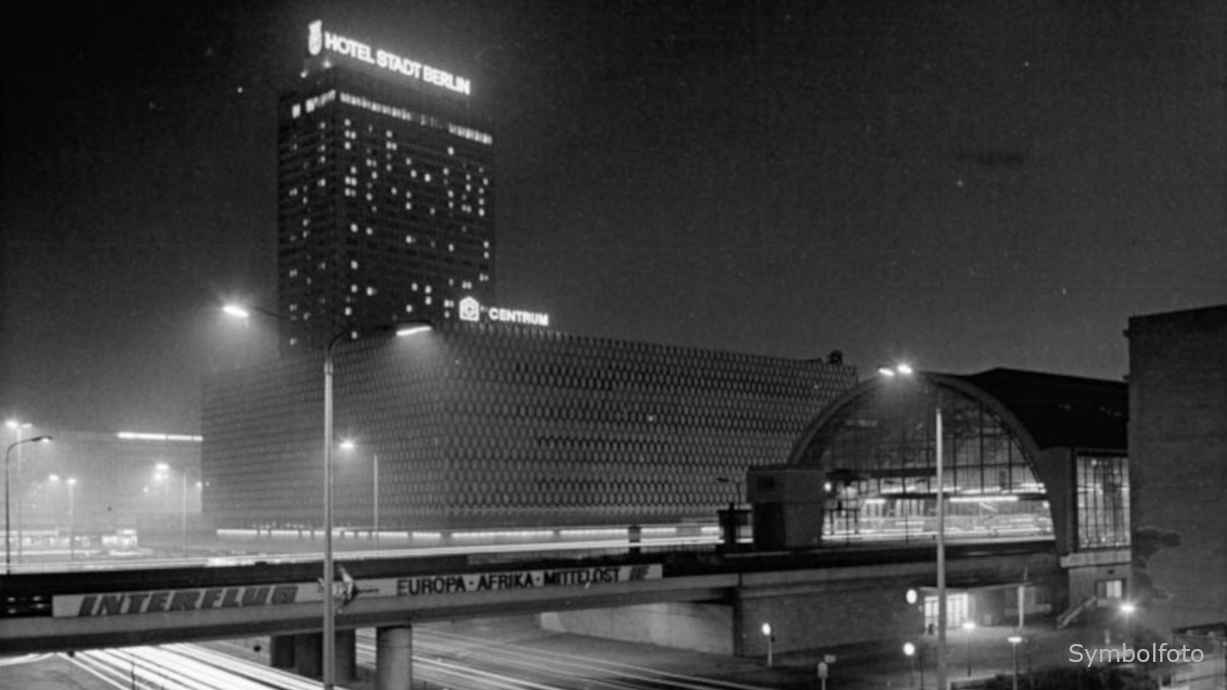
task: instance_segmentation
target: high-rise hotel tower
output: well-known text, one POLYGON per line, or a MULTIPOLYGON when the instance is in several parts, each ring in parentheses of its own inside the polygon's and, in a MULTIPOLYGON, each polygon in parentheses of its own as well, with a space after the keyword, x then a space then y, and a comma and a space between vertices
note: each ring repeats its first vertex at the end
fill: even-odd
POLYGON ((308 26, 307 60, 296 86, 282 94, 279 101, 278 233, 278 307, 293 324, 282 334, 283 353, 323 347, 332 337, 423 318, 434 320, 457 318, 459 302, 468 295, 485 304, 494 296, 494 159, 491 126, 475 109, 471 81, 444 70, 335 32, 316 20, 308 26))

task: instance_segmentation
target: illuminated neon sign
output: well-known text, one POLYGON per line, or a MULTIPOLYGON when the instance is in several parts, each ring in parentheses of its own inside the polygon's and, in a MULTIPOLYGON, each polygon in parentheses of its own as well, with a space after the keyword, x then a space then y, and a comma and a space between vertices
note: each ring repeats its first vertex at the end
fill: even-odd
POLYGON ((381 49, 373 49, 370 45, 351 38, 323 30, 321 19, 309 23, 308 42, 308 53, 314 57, 323 52, 334 53, 388 70, 416 80, 423 81, 457 93, 471 95, 471 83, 469 79, 381 49))
POLYGON ((524 324, 545 327, 549 326, 549 314, 542 313, 483 306, 474 298, 470 296, 461 299, 458 305, 458 316, 463 321, 480 322, 484 313, 486 320, 496 322, 524 324))

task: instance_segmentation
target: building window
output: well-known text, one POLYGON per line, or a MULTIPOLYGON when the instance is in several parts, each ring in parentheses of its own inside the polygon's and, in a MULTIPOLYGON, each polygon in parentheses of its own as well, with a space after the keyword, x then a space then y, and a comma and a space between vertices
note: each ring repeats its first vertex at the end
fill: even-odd
POLYGON ((1128 518, 1129 496, 1128 458, 1116 456, 1078 456, 1076 460, 1077 514, 1078 544, 1080 549, 1109 548, 1118 548, 1130 545, 1130 527, 1128 518))
POLYGON ((1101 600, 1106 599, 1115 599, 1119 600, 1124 598, 1124 579, 1112 579, 1110 580, 1101 580, 1096 582, 1096 597, 1101 600))

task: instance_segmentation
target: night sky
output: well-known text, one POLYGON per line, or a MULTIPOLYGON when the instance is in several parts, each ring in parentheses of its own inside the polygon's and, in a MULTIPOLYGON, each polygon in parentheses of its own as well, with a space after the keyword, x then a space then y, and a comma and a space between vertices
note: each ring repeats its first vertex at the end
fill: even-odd
POLYGON ((863 373, 903 357, 926 369, 966 373, 998 365, 1118 379, 1127 373, 1126 319, 1131 315, 1227 302, 1226 5, 1221 2, 922 0, 771 3, 739 3, 386 3, 108 3, 70 9, 52 2, 9 20, 5 39, 0 413, 32 420, 42 429, 195 431, 199 428, 200 382, 209 372, 274 356, 269 334, 222 323, 215 306, 230 295, 275 305, 276 93, 300 68, 309 20, 473 79, 474 100, 495 115, 498 303, 548 313, 561 331, 809 359, 839 348, 863 373))

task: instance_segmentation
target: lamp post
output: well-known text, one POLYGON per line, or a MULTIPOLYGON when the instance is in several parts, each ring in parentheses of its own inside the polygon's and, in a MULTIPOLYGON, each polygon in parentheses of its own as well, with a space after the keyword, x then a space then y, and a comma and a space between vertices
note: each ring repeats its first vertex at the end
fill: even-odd
MULTIPOLYGON (((19 446, 16 451, 17 457, 16 482, 18 489, 18 503, 15 516, 17 539, 17 551, 18 561, 22 560, 24 546, 23 541, 24 518, 23 504, 20 488, 24 486, 23 477, 24 462, 22 450, 19 446)), ((24 431, 31 428, 32 424, 28 422, 23 422, 17 419, 8 419, 5 424, 7 428, 12 429, 14 433, 15 441, 21 443, 24 431)))
POLYGON ((8 445, 5 454, 5 573, 9 574, 11 570, 11 535, 10 528, 11 506, 10 473, 12 451, 24 444, 31 443, 43 443, 52 441, 52 437, 48 435, 42 435, 27 439, 19 440, 8 445))
POLYGON ((972 672, 972 659, 971 648, 972 634, 975 627, 975 623, 969 620, 963 622, 961 626, 965 632, 966 640, 967 676, 971 678, 972 672))
MULTIPOLYGON (((372 510, 373 514, 372 533, 372 538, 377 547, 379 543, 379 459, 377 453, 372 453, 372 510)), ((339 444, 340 449, 349 452, 357 447, 354 441, 346 439, 339 444)))
POLYGON ((903 645, 903 652, 909 659, 911 663, 911 674, 914 685, 916 681, 917 669, 919 666, 919 688, 924 689, 924 674, 923 660, 921 657, 921 649, 913 643, 909 641, 903 645))
MULTIPOLYGON (((936 554, 938 602, 937 621, 937 659, 936 663, 937 687, 943 690, 947 683, 947 601, 945 543, 945 524, 943 454, 943 421, 940 395, 935 402, 935 457, 937 490, 936 499, 937 532, 936 537, 936 554)), ((893 378, 897 375, 911 377, 915 372, 911 366, 904 362, 893 367, 880 367, 877 373, 886 378, 893 378)))
POLYGON ((1011 635, 1007 639, 1011 646, 1012 658, 1012 690, 1018 690, 1019 683, 1018 672, 1018 664, 1017 649, 1023 638, 1017 635, 1011 635))
POLYGON ((774 638, 771 623, 765 622, 761 626, 761 633, 766 638, 767 644, 767 651, 766 664, 769 669, 773 666, 773 644, 774 638))
POLYGON ((180 475, 180 494, 179 498, 180 506, 180 533, 182 549, 185 556, 188 555, 189 544, 187 519, 188 505, 188 479, 189 469, 185 467, 172 468, 170 464, 164 461, 159 461, 155 465, 154 481, 162 484, 166 487, 164 507, 170 501, 169 478, 172 469, 176 469, 180 475))
MULTIPOLYGON (((324 488, 324 545, 322 583, 323 594, 322 613, 322 683, 324 690, 332 690, 335 684, 335 603, 333 598, 335 571, 332 537, 334 516, 333 492, 333 400, 334 348, 344 337, 351 336, 349 328, 338 332, 330 339, 324 351, 324 446, 323 450, 324 488)), ((223 312, 230 317, 246 320, 253 311, 280 321, 285 319, 278 313, 258 308, 250 308, 235 304, 227 304, 222 307, 223 312)), ((411 322, 394 327, 396 337, 404 337, 431 330, 432 326, 425 322, 411 322)))
POLYGON ((69 499, 69 531, 70 561, 75 560, 75 489, 77 481, 76 477, 68 477, 66 481, 69 499))
POLYGON ((1125 619, 1125 623, 1126 631, 1125 630, 1126 641, 1130 646, 1135 644, 1133 629, 1133 616, 1136 611, 1136 605, 1131 602, 1126 601, 1121 604, 1119 608, 1120 612, 1125 619))

